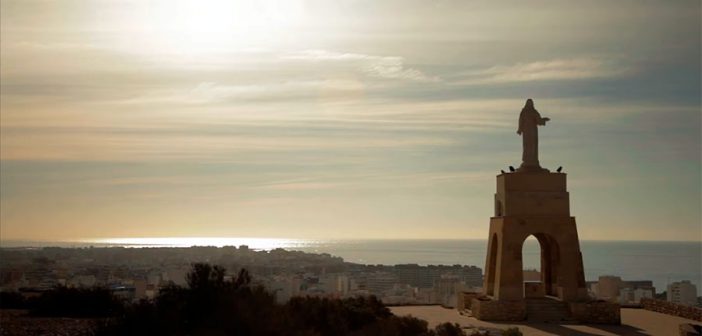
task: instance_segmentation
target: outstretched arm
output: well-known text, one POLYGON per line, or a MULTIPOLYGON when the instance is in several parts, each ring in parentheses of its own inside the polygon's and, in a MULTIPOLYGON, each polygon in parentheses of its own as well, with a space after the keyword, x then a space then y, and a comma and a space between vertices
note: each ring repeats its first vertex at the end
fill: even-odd
POLYGON ((551 120, 548 118, 542 118, 539 112, 537 111, 535 111, 535 112, 532 116, 533 119, 537 125, 545 125, 547 121, 551 120))

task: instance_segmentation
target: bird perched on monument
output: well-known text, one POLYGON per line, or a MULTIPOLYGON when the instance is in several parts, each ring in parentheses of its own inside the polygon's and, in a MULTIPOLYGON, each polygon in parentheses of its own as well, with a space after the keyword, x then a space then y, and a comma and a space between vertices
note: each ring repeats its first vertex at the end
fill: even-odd
POLYGON ((556 171, 559 173, 563 172, 562 171, 562 166, 559 166, 556 171))
POLYGON ((501 170, 501 173, 503 174, 507 173, 503 170, 501 170))
POLYGON ((515 168, 513 166, 509 166, 510 173, 511 172, 515 172, 515 168))

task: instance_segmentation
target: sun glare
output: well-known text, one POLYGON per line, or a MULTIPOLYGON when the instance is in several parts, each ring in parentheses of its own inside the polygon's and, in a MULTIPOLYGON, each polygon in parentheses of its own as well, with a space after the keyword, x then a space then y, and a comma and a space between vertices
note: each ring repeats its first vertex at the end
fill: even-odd
POLYGON ((238 0, 234 1, 220 0, 176 0, 150 3, 141 17, 141 26, 146 28, 149 45, 161 48, 167 48, 182 52, 225 50, 255 45, 276 43, 284 33, 303 21, 304 9, 302 0, 238 0))

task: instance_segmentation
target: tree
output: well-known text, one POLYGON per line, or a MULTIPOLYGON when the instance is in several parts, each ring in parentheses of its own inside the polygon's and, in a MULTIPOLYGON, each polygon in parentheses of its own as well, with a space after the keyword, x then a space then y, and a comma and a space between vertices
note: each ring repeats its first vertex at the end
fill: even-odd
POLYGON ((191 271, 187 276, 187 287, 170 285, 162 289, 157 297, 151 301, 143 300, 128 307, 123 315, 97 331, 98 335, 230 335, 353 336, 464 336, 458 325, 443 324, 435 331, 428 329, 426 321, 407 316, 397 317, 374 296, 337 299, 310 297, 295 297, 283 305, 276 303, 274 295, 263 288, 252 284, 250 275, 246 270, 242 270, 230 280, 226 280, 226 269, 206 264, 194 264, 191 271))

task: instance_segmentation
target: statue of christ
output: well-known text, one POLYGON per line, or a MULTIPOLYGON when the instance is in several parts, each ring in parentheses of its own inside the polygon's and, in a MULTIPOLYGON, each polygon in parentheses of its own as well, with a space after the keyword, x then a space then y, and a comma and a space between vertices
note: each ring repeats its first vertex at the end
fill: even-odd
POLYGON ((538 158, 538 125, 545 125, 549 118, 542 118, 539 113, 534 107, 533 101, 532 99, 528 99, 520 114, 519 121, 519 126, 516 134, 522 135, 523 145, 522 163, 518 171, 544 171, 540 166, 538 158))

